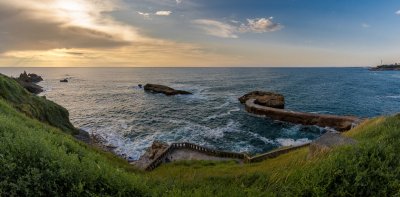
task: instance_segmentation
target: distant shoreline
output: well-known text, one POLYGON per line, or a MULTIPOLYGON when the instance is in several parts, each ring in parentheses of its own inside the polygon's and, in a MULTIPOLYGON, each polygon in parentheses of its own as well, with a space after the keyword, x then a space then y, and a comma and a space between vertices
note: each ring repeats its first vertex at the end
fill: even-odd
POLYGON ((396 63, 395 64, 381 65, 368 69, 371 71, 400 71, 400 64, 396 63))

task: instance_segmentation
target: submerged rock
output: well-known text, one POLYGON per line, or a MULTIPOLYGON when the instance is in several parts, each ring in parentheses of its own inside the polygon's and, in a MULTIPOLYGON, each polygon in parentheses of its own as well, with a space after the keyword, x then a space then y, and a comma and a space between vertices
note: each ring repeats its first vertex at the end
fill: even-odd
POLYGON ((162 93, 168 96, 182 94, 184 95, 191 94, 190 92, 181 90, 176 90, 167 86, 155 84, 147 84, 144 86, 144 90, 147 91, 155 93, 162 93))
POLYGON ((340 146, 349 145, 353 145, 357 143, 354 139, 350 138, 344 136, 339 133, 328 132, 323 135, 319 138, 311 143, 309 149, 310 151, 308 157, 312 157, 318 154, 326 152, 336 147, 340 146))
POLYGON ((242 104, 246 103, 247 100, 251 99, 255 99, 255 103, 263 106, 281 109, 284 109, 285 102, 284 100, 284 96, 280 94, 271 92, 259 91, 255 91, 248 93, 243 96, 239 98, 239 100, 242 104))

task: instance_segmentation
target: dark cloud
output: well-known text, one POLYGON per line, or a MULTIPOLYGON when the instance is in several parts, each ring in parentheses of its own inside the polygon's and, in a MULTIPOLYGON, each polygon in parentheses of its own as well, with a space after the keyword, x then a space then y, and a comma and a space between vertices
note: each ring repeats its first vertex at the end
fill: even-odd
POLYGON ((59 48, 91 48, 114 47, 129 45, 130 43, 107 33, 92 29, 81 27, 68 26, 60 22, 56 22, 53 20, 46 20, 32 17, 32 10, 18 9, 1 5, 0 8, 0 52, 3 52, 13 50, 45 50, 59 48))

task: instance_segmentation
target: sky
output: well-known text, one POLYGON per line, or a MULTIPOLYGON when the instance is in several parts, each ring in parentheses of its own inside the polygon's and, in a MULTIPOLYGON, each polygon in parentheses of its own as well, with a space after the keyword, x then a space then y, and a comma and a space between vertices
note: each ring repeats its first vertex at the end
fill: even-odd
POLYGON ((33 66, 50 67, 228 67, 255 67, 264 66, 268 67, 359 66, 371 66, 379 64, 400 62, 400 1, 396 0, 261 0, 26 0, 22 1, 0 0, 0 67, 29 67, 33 66))

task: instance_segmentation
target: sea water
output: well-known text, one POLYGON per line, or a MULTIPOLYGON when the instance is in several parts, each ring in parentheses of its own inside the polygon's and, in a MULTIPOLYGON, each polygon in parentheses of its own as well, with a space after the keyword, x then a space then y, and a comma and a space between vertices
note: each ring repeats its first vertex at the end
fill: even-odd
POLYGON ((0 73, 16 76, 25 70, 43 76, 44 81, 39 83, 46 90, 41 95, 69 109, 71 122, 77 127, 106 138, 107 144, 117 147, 115 152, 133 160, 138 159, 145 149, 150 146, 154 140, 170 143, 175 142, 190 142, 216 149, 254 154, 264 152, 279 147, 306 143, 320 136, 326 129, 313 126, 305 126, 276 121, 252 115, 246 112, 237 99, 244 94, 254 90, 272 91, 285 95, 286 109, 296 111, 342 115, 354 115, 364 118, 394 114, 400 111, 400 72, 393 71, 383 72, 372 72, 364 68, 0 68, 0 73), (175 88, 193 92, 193 95, 166 96, 162 94, 145 93, 138 85, 148 83, 162 84, 175 88), (69 83, 59 83, 63 78, 68 78, 69 83))

